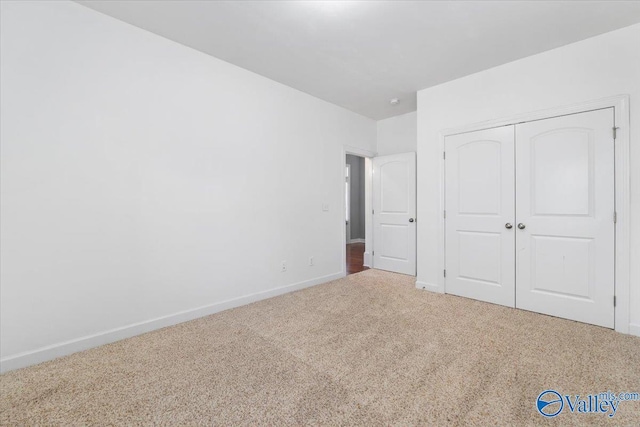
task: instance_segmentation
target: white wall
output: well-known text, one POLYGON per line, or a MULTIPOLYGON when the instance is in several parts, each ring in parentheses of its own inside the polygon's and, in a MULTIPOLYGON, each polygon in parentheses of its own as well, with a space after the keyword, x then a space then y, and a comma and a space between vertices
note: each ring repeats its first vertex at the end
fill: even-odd
POLYGON ((445 129, 484 121, 511 117, 519 114, 623 94, 630 94, 631 116, 630 142, 631 196, 631 332, 640 335, 640 262, 640 203, 640 84, 640 24, 619 30, 504 65, 418 92, 418 216, 420 220, 418 231, 418 282, 435 285, 442 272, 438 266, 438 225, 442 214, 439 210, 441 159, 439 132, 445 129))
POLYGON ((344 231, 342 204, 344 145, 375 151, 377 125, 371 120, 71 2, 2 2, 1 41, 2 200, 1 247, 1 368, 7 370, 275 294, 342 276, 344 231), (280 272, 282 260, 287 260, 288 272, 280 272), (307 266, 310 255, 315 257, 315 267, 307 266))
POLYGON ((416 152, 417 142, 417 112, 412 112, 406 114, 385 119, 377 122, 377 154, 380 156, 411 152, 416 152))

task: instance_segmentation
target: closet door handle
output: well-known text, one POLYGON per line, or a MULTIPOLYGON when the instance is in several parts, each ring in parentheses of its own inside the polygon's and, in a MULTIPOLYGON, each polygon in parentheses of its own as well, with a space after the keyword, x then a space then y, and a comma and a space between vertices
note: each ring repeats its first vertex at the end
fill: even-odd
POLYGON ((514 228, 512 227, 514 226, 510 223, 506 223, 505 226, 505 228, 510 229, 514 228))
POLYGON ((519 229, 522 230, 526 228, 525 224, 521 223, 519 223, 518 226, 519 229))

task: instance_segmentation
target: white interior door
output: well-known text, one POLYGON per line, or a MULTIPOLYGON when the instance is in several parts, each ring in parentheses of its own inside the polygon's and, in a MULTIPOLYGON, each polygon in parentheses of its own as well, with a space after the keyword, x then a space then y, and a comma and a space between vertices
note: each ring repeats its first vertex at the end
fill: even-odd
POLYGON ((373 196, 374 250, 373 256, 375 268, 411 275, 416 275, 416 160, 415 153, 404 153, 395 155, 377 157, 373 158, 373 196))
POLYGON ((451 136, 445 139, 445 189, 446 289, 448 293, 513 307, 515 303, 515 272, 514 221, 515 217, 514 158, 514 126, 496 128, 451 136))
POLYGON ((613 108, 594 111, 516 125, 517 220, 516 239, 517 250, 516 307, 611 328, 614 324, 614 171, 613 108))

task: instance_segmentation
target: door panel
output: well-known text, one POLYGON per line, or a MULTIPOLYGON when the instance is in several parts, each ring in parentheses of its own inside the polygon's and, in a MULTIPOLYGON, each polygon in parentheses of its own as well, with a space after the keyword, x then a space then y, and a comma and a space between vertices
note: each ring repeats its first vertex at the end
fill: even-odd
POLYGON ((593 169, 590 164, 593 157, 591 132, 583 129, 559 129, 533 136, 530 142, 531 167, 530 171, 532 198, 532 214, 537 215, 566 215, 577 216, 590 215, 593 185, 590 181, 594 178, 590 174, 593 169))
POLYGON ((380 200, 381 204, 380 211, 387 213, 408 213, 410 195, 407 187, 409 170, 405 161, 391 161, 386 163, 380 162, 378 170, 380 175, 381 189, 381 196, 380 200))
POLYGON ((611 108, 516 125, 516 155, 517 193, 516 220, 526 228, 516 230, 517 263, 516 306, 528 310, 612 328, 614 324, 613 298, 614 294, 614 174, 613 109, 611 108))
POLYGON ((513 307, 515 303, 515 260, 514 229, 505 228, 506 223, 514 224, 514 126, 497 128, 446 137, 445 195, 446 217, 445 221, 446 257, 446 292, 452 294, 513 307))
POLYGON ((416 275, 416 223, 415 219, 416 205, 416 168, 415 153, 405 153, 397 155, 376 157, 373 161, 374 255, 374 268, 412 275, 416 275))
MULTIPOLYGON (((500 183, 502 170, 502 152, 504 148, 500 141, 490 140, 479 140, 465 143, 457 148, 454 156, 457 156, 458 205, 458 214, 463 215, 500 215, 502 191, 500 183), (481 173, 476 174, 478 165, 482 165, 481 173)), ((472 139, 478 137, 469 135, 472 139)))
POLYGON ((457 246, 459 250, 458 265, 458 278, 469 280, 473 280, 499 286, 501 274, 500 256, 488 257, 482 257, 477 255, 484 253, 500 254, 501 249, 501 242, 502 238, 500 233, 462 231, 458 231, 458 239, 457 246))
POLYGON ((590 298, 592 291, 591 273, 589 268, 593 263, 593 239, 546 236, 532 236, 530 240, 532 265, 531 276, 531 286, 532 290, 543 293, 570 296, 578 298, 590 298), (562 262, 556 262, 562 258, 562 262))
POLYGON ((381 224, 381 240, 382 242, 380 252, 381 257, 391 258, 400 260, 404 260, 408 259, 409 233, 409 229, 408 225, 381 224))

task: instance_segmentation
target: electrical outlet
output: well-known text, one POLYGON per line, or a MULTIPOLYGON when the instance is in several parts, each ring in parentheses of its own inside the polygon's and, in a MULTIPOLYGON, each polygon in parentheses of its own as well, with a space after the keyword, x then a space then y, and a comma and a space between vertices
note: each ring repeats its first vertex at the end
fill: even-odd
POLYGON ((281 268, 281 272, 286 272, 287 270, 287 266, 286 261, 282 261, 281 268))
POLYGON ((314 258, 312 255, 309 259, 309 266, 313 266, 315 265, 314 262, 314 258))

